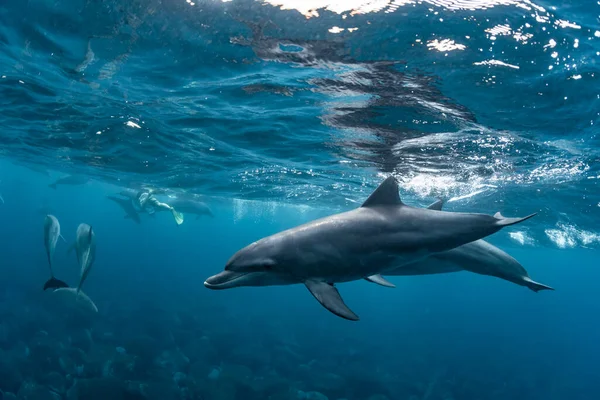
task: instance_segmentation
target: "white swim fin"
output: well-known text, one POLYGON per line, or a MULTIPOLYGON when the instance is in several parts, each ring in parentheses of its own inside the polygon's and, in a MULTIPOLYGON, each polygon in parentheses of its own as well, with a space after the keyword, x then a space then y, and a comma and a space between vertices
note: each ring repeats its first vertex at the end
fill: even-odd
POLYGON ((174 218, 177 225, 181 225, 184 221, 184 217, 182 213, 178 212, 173 208, 171 208, 171 212, 172 212, 174 218))

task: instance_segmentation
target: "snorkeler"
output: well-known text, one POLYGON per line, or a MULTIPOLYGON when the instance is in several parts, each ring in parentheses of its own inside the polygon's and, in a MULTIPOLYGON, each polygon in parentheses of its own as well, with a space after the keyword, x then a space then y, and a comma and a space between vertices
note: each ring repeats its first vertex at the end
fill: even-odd
POLYGON ((157 211, 165 210, 171 211, 176 223, 180 226, 184 220, 183 214, 176 211, 173 207, 166 203, 160 202, 154 195, 157 191, 150 189, 143 189, 138 192, 133 200, 134 203, 139 209, 144 211, 151 215, 152 215, 157 211))

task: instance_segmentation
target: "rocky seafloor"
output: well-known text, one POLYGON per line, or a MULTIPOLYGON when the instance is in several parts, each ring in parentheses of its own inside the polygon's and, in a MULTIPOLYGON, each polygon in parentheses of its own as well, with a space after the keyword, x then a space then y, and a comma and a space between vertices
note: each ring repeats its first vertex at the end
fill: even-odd
POLYGON ((272 321, 230 314, 214 305, 195 304, 188 302, 177 304, 131 300, 118 303, 103 303, 97 314, 84 313, 53 302, 49 293, 30 296, 19 294, 17 289, 8 290, 0 289, 0 398, 28 400, 187 399, 211 400, 428 400, 536 398, 536 375, 519 373, 498 379, 497 373, 482 365, 479 371, 472 366, 461 369, 461 359, 456 359, 453 367, 440 368, 443 362, 434 363, 431 358, 438 351, 433 349, 430 355, 419 348, 414 351, 390 349, 390 357, 382 360, 382 350, 371 351, 377 344, 340 337, 334 345, 321 339, 328 327, 306 326, 307 331, 296 334, 272 321), (521 397, 510 397, 517 392, 521 397))

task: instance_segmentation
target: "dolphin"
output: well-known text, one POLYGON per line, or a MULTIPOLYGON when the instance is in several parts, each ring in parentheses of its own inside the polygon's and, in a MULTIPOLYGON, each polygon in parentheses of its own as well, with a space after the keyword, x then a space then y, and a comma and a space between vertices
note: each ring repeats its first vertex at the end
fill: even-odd
POLYGON ((204 202, 200 201, 200 197, 195 195, 185 194, 179 194, 173 197, 169 197, 168 204, 170 205, 178 211, 185 214, 193 214, 197 215, 197 219, 204 215, 211 217, 215 217, 211 210, 204 202))
POLYGON ((89 178, 81 176, 75 175, 68 175, 68 176, 60 178, 54 182, 48 185, 49 187, 56 190, 58 185, 81 185, 87 183, 89 180, 89 178))
POLYGON ((139 224, 141 223, 141 219, 139 214, 136 209, 133 205, 131 199, 125 199, 113 196, 107 196, 107 198, 113 201, 119 205, 125 212, 124 219, 130 219, 135 222, 139 224))
POLYGON ((50 175, 47 169, 41 166, 33 164, 29 164, 25 163, 26 164, 21 164, 30 170, 34 172, 38 173, 47 177, 50 177, 50 175))
POLYGON ((91 226, 83 223, 78 226, 76 234, 76 241, 71 247, 71 249, 75 249, 78 262, 81 271, 80 274, 80 280, 77 289, 79 292, 89 273, 95 260, 96 243, 95 242, 95 235, 91 226))
MULTIPOLYGON (((543 290, 554 290, 552 287, 533 281, 524 267, 515 259, 505 252, 490 243, 480 239, 441 253, 434 254, 424 260, 397 268, 386 272, 385 275, 392 276, 422 275, 455 272, 464 270, 479 274, 497 277, 530 289, 535 292, 543 290)), ((365 278, 369 281, 385 286, 394 286, 378 275, 376 276, 365 278)), ((427 207, 430 209, 441 210, 444 202, 438 201, 427 207)))
POLYGON ((69 250, 75 249, 78 262, 80 269, 80 279, 77 288, 60 288, 53 291, 58 295, 67 299, 72 298, 75 304, 80 305, 84 308, 94 312, 99 311, 93 302, 81 289, 92 267, 95 260, 95 254, 96 248, 95 239, 95 235, 91 226, 83 223, 78 226, 76 234, 76 240, 69 250))
POLYGON ((63 238, 60 233, 60 225, 58 219, 54 216, 49 214, 45 216, 44 227, 44 241, 50 272, 50 279, 43 285, 43 290, 50 288, 55 288, 68 287, 68 285, 64 282, 55 278, 53 273, 52 264, 55 250, 59 237, 63 238))
POLYGON ((242 286, 259 286, 303 283, 315 298, 328 310, 339 317, 355 321, 360 318, 347 307, 334 284, 361 279, 379 274, 482 238, 498 231, 504 227, 520 223, 536 214, 521 218, 505 218, 498 214, 494 215, 448 212, 411 207, 400 201, 398 182, 390 175, 359 208, 313 221, 259 240, 240 250, 231 257, 222 272, 206 279, 204 286, 210 289, 225 289, 242 286))
POLYGON ((64 302, 68 305, 72 307, 95 313, 97 313, 98 309, 94 302, 82 291, 78 292, 76 288, 60 288, 53 291, 53 296, 60 298, 64 302))

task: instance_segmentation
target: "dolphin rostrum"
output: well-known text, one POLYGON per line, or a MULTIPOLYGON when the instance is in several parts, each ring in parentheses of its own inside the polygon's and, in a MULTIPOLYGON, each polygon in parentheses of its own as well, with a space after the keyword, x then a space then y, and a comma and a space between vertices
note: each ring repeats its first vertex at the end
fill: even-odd
POLYGON ((53 291, 65 298, 73 298, 79 304, 92 311, 97 312, 97 308, 90 298, 86 294, 80 291, 92 267, 95 260, 95 252, 96 248, 95 239, 95 235, 91 226, 83 223, 77 227, 76 240, 69 250, 75 249, 78 262, 81 270, 79 283, 76 288, 63 288, 53 291))
MULTIPOLYGON (((479 274, 497 277, 528 288, 535 292, 543 290, 554 290, 553 288, 534 281, 530 277, 527 271, 518 261, 502 250, 484 240, 477 240, 444 252, 434 254, 423 260, 385 272, 389 276, 401 276, 434 274, 456 272, 464 270, 479 274)), ((369 281, 385 286, 392 285, 379 275, 365 278, 369 281)), ((443 202, 438 200, 427 208, 441 211, 443 202)))
POLYGON ((507 226, 516 224, 530 218, 535 214, 522 218, 508 218, 479 214, 448 212, 410 207, 400 200, 397 180, 390 175, 359 208, 313 221, 262 239, 242 249, 232 256, 226 265, 224 271, 207 279, 204 284, 209 289, 224 289, 241 286, 259 286, 304 283, 313 296, 327 309, 336 315, 349 320, 359 320, 358 316, 345 305, 333 283, 352 281, 376 275, 417 261, 433 254, 449 250, 492 234, 507 226))
POLYGON ((60 233, 60 225, 58 219, 54 216, 49 214, 45 216, 44 227, 44 241, 50 272, 50 278, 44 285, 43 290, 50 288, 56 289, 54 288, 68 287, 68 285, 64 282, 55 278, 53 272, 52 264, 56 246, 59 238, 62 237, 60 233))

